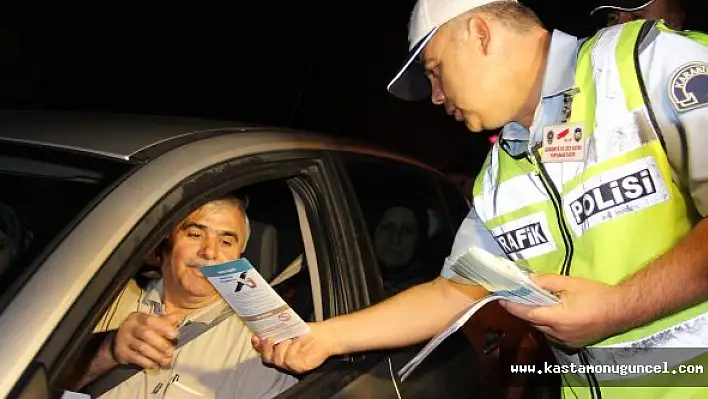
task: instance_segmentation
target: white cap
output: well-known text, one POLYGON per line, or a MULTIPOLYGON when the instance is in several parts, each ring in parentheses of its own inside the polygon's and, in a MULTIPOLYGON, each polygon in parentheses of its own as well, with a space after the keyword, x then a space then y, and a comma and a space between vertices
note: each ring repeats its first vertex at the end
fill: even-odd
POLYGON ((430 92, 430 85, 425 76, 423 66, 418 62, 414 62, 422 50, 439 28, 447 22, 464 13, 475 8, 496 1, 494 0, 418 0, 413 9, 410 21, 408 38, 409 44, 409 54, 403 66, 387 86, 388 91, 400 98, 408 100, 417 100, 428 96, 430 92))

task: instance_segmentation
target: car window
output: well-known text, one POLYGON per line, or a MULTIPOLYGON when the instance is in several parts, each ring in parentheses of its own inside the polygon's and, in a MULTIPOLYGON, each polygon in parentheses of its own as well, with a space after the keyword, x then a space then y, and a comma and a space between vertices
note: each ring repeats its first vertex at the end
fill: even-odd
POLYGON ((10 295, 9 288, 25 272, 27 268, 61 233, 98 195, 130 169, 129 164, 83 154, 17 144, 1 143, 0 151, 0 292, 10 295))
MULTIPOLYGON (((250 235, 243 255, 263 277, 267 281, 272 283, 275 289, 292 308, 306 321, 314 321, 314 307, 310 274, 300 229, 300 225, 293 195, 285 179, 258 183, 229 193, 228 194, 245 201, 250 230, 250 235)), ((162 274, 160 268, 149 256, 136 277, 139 285, 145 286, 149 281, 161 278, 162 274)))
POLYGON ((278 281, 274 288, 295 311, 306 321, 315 321, 315 315, 310 272, 302 237, 300 223, 293 193, 285 180, 279 180, 260 183, 238 191, 234 194, 248 199, 247 209, 253 232, 244 256, 250 259, 254 265, 268 282, 278 281))
MULTIPOLYGON (((304 321, 315 321, 315 303, 311 281, 311 272, 305 250, 295 198, 286 178, 256 183, 218 196, 210 195, 208 200, 200 201, 179 213, 188 215, 172 221, 157 229, 169 231, 164 237, 176 237, 183 220, 197 220, 185 225, 213 224, 228 227, 234 223, 220 218, 218 210, 224 208, 222 197, 234 198, 244 204, 250 231, 242 257, 247 259, 304 321), (210 213, 209 209, 217 209, 216 213, 210 213)), ((163 304, 154 301, 161 296, 152 294, 157 291, 165 296, 168 273, 181 276, 172 281, 171 286, 187 291, 192 290, 196 291, 210 289, 198 276, 190 278, 179 260, 180 256, 188 258, 189 262, 206 261, 197 249, 172 252, 168 249, 170 240, 165 238, 143 257, 143 264, 128 282, 120 288, 120 292, 100 318, 93 331, 94 336, 88 347, 102 339, 107 332, 117 330, 131 313, 135 311, 160 315, 163 304), (157 308, 144 305, 157 303, 157 308)), ((178 373, 181 368, 197 367, 224 368, 220 376, 225 382, 237 380, 236 376, 247 373, 244 369, 257 367, 243 360, 251 357, 250 334, 243 322, 229 318, 214 326, 207 334, 212 338, 198 339, 181 349, 173 367, 164 369, 150 388, 158 391, 168 389, 171 385, 163 374, 178 373), (209 344, 211 339, 229 341, 227 346, 214 346, 209 344), (200 357, 208 354, 208 359, 200 357)), ((62 371, 56 389, 76 390, 82 374, 90 365, 90 357, 71 361, 71 367, 62 371)), ((190 390, 207 392, 213 387, 185 377, 179 381, 190 390)), ((271 376, 276 379, 287 380, 285 376, 271 376)), ((230 386, 223 389, 238 389, 230 386)), ((96 388, 87 388, 91 393, 96 388)))
POLYGON ((456 230, 470 211, 471 205, 469 201, 459 187, 449 180, 440 180, 440 187, 446 203, 448 212, 453 226, 456 230))
POLYGON ((438 185, 439 176, 423 168, 396 161, 370 157, 350 156, 344 158, 347 171, 367 225, 370 239, 386 293, 389 296, 406 289, 416 284, 431 280, 438 275, 451 246, 454 232, 449 215, 438 185))

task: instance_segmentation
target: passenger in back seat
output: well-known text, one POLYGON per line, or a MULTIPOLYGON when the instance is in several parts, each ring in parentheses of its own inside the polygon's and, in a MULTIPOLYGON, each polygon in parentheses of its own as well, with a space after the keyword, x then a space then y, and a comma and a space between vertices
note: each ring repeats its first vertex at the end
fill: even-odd
POLYGON ((421 241, 427 236, 428 228, 428 218, 425 206, 410 198, 390 202, 372 213, 376 222, 372 223, 373 229, 372 235, 376 254, 380 267, 385 290, 389 295, 393 295, 410 287, 428 280, 427 276, 421 271, 425 264, 420 260, 421 252, 421 241))
POLYGON ((212 398, 271 398, 298 382, 294 377, 263 365, 259 356, 250 343, 251 332, 235 313, 178 350, 174 348, 173 341, 177 336, 178 327, 186 320, 198 319, 208 322, 216 317, 228 306, 211 284, 200 272, 198 266, 222 263, 241 257, 249 235, 249 227, 244 204, 241 200, 230 197, 210 202, 197 209, 175 227, 155 254, 160 264, 162 278, 152 280, 144 290, 132 280, 109 309, 95 330, 108 333, 78 385, 83 387, 121 364, 133 364, 146 368, 100 396, 104 398, 171 398, 189 397, 212 398))

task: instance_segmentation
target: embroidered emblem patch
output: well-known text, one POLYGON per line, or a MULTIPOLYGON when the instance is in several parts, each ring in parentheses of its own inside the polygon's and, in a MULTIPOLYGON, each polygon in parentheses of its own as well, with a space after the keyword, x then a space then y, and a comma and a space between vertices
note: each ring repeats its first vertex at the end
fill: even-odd
POLYGON ((669 81, 669 97, 677 112, 683 112, 702 107, 708 105, 708 63, 704 62, 691 62, 680 67, 674 72, 669 81))
POLYGON ((576 142, 581 140, 583 136, 582 128, 578 128, 580 127, 576 128, 575 129, 574 134, 574 138, 576 142))

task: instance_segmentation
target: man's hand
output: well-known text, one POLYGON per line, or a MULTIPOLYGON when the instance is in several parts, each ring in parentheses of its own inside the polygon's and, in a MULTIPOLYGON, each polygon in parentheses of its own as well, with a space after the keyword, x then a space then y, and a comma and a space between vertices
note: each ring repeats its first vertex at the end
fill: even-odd
POLYGON ((571 347, 581 347, 598 341, 606 337, 620 332, 623 328, 621 321, 622 291, 618 287, 587 279, 550 274, 532 276, 532 280, 543 288, 553 292, 560 297, 561 302, 557 305, 549 306, 530 306, 503 300, 499 303, 512 314, 531 323, 541 331, 571 347))
POLYGON ((138 312, 134 312, 127 317, 118 330, 114 338, 112 354, 118 364, 135 364, 147 369, 156 369, 162 366, 169 366, 172 362, 174 347, 172 340, 176 339, 178 335, 177 327, 185 317, 180 315, 156 316, 138 312))
POLYGON ((329 357, 339 353, 335 348, 335 341, 331 335, 329 335, 322 323, 308 323, 311 329, 309 334, 293 339, 286 340, 274 345, 273 340, 269 338, 262 342, 255 334, 252 337, 252 346, 260 353, 264 363, 282 369, 291 371, 300 374, 311 370, 319 366, 329 357))

